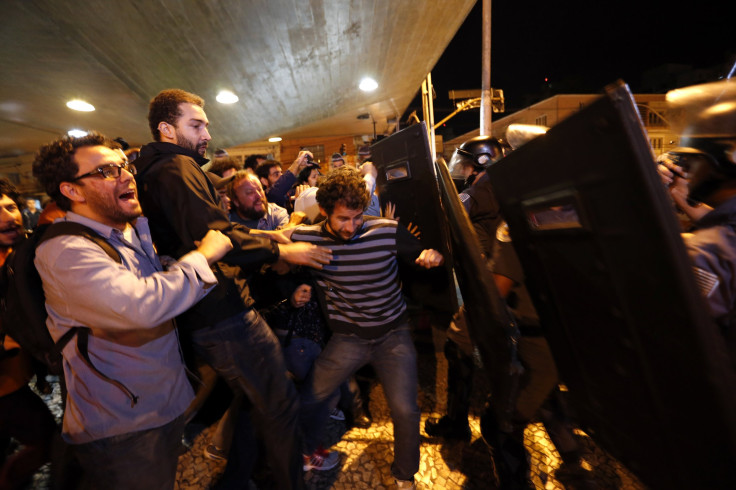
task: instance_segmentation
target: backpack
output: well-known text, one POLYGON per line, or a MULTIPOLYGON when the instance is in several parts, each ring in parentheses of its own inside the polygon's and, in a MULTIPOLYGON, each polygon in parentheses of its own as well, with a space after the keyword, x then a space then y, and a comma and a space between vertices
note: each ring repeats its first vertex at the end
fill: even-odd
POLYGON ((121 383, 106 376, 94 367, 87 352, 89 329, 81 326, 71 328, 55 343, 46 326, 47 313, 42 282, 34 263, 36 248, 45 241, 61 235, 72 235, 85 237, 98 245, 117 263, 122 263, 121 257, 115 248, 100 235, 89 227, 75 222, 63 221, 47 225, 41 225, 29 236, 14 247, 0 270, 0 342, 6 334, 11 337, 20 345, 22 349, 47 367, 49 373, 55 375, 63 375, 63 358, 61 352, 64 347, 73 337, 77 336, 77 346, 83 359, 91 369, 108 381, 117 386, 131 398, 133 405, 137 402, 137 397, 121 383))

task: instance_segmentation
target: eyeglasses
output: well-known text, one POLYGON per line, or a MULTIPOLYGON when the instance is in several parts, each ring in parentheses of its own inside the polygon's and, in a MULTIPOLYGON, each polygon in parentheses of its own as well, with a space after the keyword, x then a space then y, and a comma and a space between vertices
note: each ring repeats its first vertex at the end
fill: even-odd
POLYGON ((135 166, 131 162, 126 162, 121 165, 109 164, 101 166, 90 172, 74 178, 72 182, 79 180, 86 177, 101 175, 105 179, 110 180, 119 178, 123 169, 136 176, 137 171, 135 166))

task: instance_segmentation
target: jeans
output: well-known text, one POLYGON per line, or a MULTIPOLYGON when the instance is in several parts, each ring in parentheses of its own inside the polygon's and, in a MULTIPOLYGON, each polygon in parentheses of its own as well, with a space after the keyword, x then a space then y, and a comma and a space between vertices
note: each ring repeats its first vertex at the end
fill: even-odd
POLYGON ((314 368, 306 389, 302 393, 302 413, 307 453, 313 451, 319 444, 328 415, 328 402, 335 390, 363 365, 371 364, 384 388, 394 427, 394 461, 392 465, 392 474, 399 480, 411 480, 419 467, 419 450, 420 442, 419 427, 420 413, 417 401, 417 355, 408 327, 391 331, 378 339, 366 340, 353 335, 334 333, 327 345, 314 364, 314 368))
MULTIPOLYGON (((253 404, 252 415, 255 426, 260 427, 266 454, 266 460, 275 477, 278 489, 303 488, 303 463, 300 451, 300 441, 298 437, 299 401, 293 382, 288 378, 280 344, 269 326, 254 310, 249 310, 218 323, 214 326, 193 331, 191 335, 195 352, 211 366, 235 391, 244 393, 253 404)), ((243 467, 252 467, 252 462, 233 462, 243 467)), ((254 454, 250 451, 240 450, 238 454, 254 454)), ((233 447, 240 441, 234 440, 233 447)))
POLYGON ((287 368, 293 375, 297 383, 304 381, 310 372, 315 361, 318 357, 322 350, 320 345, 311 340, 299 337, 291 337, 289 345, 284 347, 283 351, 287 368))
POLYGON ((113 489, 172 490, 175 485, 176 473, 181 444, 181 437, 185 423, 183 414, 166 425, 156 428, 109 437, 82 444, 72 445, 72 449, 84 472, 83 489, 99 489, 106 488, 113 489))

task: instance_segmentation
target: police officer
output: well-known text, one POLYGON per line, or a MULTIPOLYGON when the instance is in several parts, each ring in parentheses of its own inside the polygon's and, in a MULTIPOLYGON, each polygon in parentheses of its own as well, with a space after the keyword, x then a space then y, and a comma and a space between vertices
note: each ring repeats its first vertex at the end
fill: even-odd
MULTIPOLYGON (((522 335, 518 340, 518 356, 525 370, 521 382, 522 387, 513 403, 514 409, 511 427, 499 427, 491 410, 492 397, 481 419, 481 430, 484 438, 494 449, 494 458, 503 487, 533 488, 529 480, 528 455, 524 446, 523 431, 533 417, 540 417, 563 460, 563 464, 556 474, 557 479, 578 488, 592 488, 591 474, 580 466, 580 448, 561 410, 561 400, 553 395, 557 389, 558 379, 557 370, 548 344, 543 336, 538 316, 525 285, 524 274, 494 196, 486 168, 502 157, 500 142, 491 137, 477 137, 466 142, 456 151, 450 163, 451 172, 465 179, 460 197, 477 233, 500 295, 504 298, 519 326, 522 335)), ((455 317, 448 330, 448 339, 445 345, 445 354, 448 360, 448 413, 440 419, 428 419, 424 427, 428 435, 468 440, 471 436, 467 421, 473 368, 472 355, 473 344, 469 337, 462 309, 455 317)), ((510 125, 506 138, 514 149, 547 131, 544 126, 510 125)))
POLYGON ((736 329, 733 325, 736 319, 736 81, 726 80, 669 91, 666 97, 671 112, 677 116, 671 119, 673 129, 681 133, 681 147, 669 153, 674 159, 668 163, 669 177, 672 181, 672 189, 676 189, 678 179, 688 179, 688 198, 714 208, 697 219, 690 233, 684 235, 685 244, 693 265, 696 276, 711 313, 723 334, 732 359, 736 363, 736 329))
MULTIPOLYGON (((503 156, 502 147, 495 138, 487 136, 479 136, 466 141, 455 151, 449 165, 451 174, 456 178, 462 178, 463 183, 459 197, 468 214, 481 243, 483 253, 487 259, 492 256, 495 232, 500 220, 499 207, 493 193, 485 168, 503 156)), ((448 362, 448 381, 447 414, 440 418, 429 418, 425 424, 425 431, 429 436, 453 439, 469 440, 471 435, 468 423, 469 402, 472 384, 474 346, 468 334, 464 311, 462 307, 454 316, 447 333, 448 337, 444 347, 445 355, 448 362)))
POLYGON ((481 431, 484 438, 494 449, 494 456, 499 476, 504 484, 527 482, 529 469, 523 435, 526 427, 533 418, 540 418, 543 423, 563 462, 554 477, 568 488, 595 488, 591 473, 581 466, 581 449, 566 415, 564 402, 558 390, 558 372, 549 346, 544 336, 539 317, 526 287, 524 273, 511 241, 506 223, 502 222, 497 229, 492 264, 493 275, 499 293, 505 300, 518 324, 521 335, 518 339, 518 357, 525 369, 520 382, 521 387, 515 401, 511 427, 502 428, 495 422, 493 410, 486 410, 481 418, 481 431))

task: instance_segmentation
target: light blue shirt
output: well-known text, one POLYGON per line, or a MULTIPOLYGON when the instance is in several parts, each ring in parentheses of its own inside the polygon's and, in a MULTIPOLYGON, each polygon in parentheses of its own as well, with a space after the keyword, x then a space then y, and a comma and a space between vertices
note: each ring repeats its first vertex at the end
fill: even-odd
POLYGON ((231 222, 242 224, 252 229, 265 230, 279 230, 288 224, 289 220, 289 215, 286 209, 276 204, 268 202, 267 211, 263 217, 257 220, 245 220, 239 215, 235 209, 231 210, 229 217, 231 222))
POLYGON ((193 391, 187 379, 173 319, 204 297, 217 281, 204 256, 198 252, 191 252, 164 272, 154 250, 146 218, 137 218, 134 230, 128 230, 128 239, 118 230, 69 211, 65 219, 86 225, 107 239, 120 254, 123 264, 116 263, 95 243, 84 237, 68 235, 53 238, 41 244, 36 251, 35 265, 43 281, 48 316, 47 327, 56 341, 72 326, 90 327, 88 352, 93 364, 102 373, 121 382, 140 398, 134 407, 125 393, 90 369, 78 353, 76 337, 63 348, 65 378, 68 392, 63 423, 64 438, 70 443, 78 444, 126 433, 159 427, 170 422, 184 412, 193 397, 193 391))

